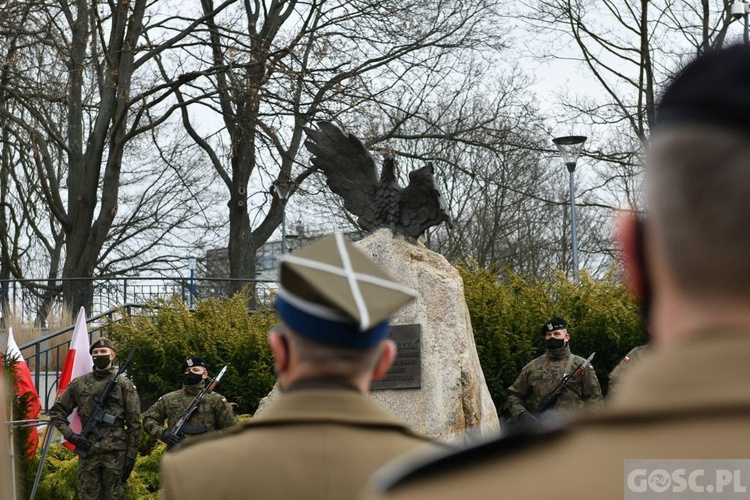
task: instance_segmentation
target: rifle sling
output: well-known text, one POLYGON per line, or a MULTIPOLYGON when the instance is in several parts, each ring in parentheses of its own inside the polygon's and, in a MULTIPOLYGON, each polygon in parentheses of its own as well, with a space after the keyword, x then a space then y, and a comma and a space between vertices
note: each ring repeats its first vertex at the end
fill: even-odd
POLYGON ((569 374, 573 375, 570 372, 573 366, 575 360, 575 356, 571 353, 568 359, 564 373, 564 375, 569 374))

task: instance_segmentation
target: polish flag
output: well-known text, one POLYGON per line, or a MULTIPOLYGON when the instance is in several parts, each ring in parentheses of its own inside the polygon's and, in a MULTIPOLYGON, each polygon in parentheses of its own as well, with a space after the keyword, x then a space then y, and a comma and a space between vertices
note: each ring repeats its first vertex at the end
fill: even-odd
MULTIPOLYGON (((90 354, 89 334, 87 329, 85 309, 81 306, 76 322, 71 342, 70 343, 59 381, 58 396, 62 393, 72 380, 93 370, 93 360, 90 354)), ((82 422, 75 408, 69 417, 70 427, 75 433, 80 433, 82 426, 82 422)), ((72 451, 76 446, 63 439, 63 445, 72 451)))
MULTIPOLYGON (((28 404, 25 419, 35 419, 41 411, 41 403, 36 389, 33 382, 30 371, 22 355, 14 338, 12 327, 10 327, 7 345, 7 356, 16 360, 15 371, 17 382, 16 390, 15 394, 20 397, 29 392, 31 397, 28 404)), ((30 461, 34 457, 38 443, 38 434, 37 427, 33 426, 28 439, 26 451, 30 461)))

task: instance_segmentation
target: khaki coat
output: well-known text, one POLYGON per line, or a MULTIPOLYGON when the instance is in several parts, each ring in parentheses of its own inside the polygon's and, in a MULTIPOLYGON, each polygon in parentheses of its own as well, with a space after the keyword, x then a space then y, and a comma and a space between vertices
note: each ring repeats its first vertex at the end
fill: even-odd
POLYGON ((179 451, 165 455, 162 464, 162 497, 166 500, 213 499, 318 499, 322 500, 351 499, 363 488, 368 478, 375 470, 397 456, 424 447, 432 448, 428 439, 415 433, 371 399, 352 390, 340 389, 301 389, 282 394, 261 415, 249 422, 225 431, 220 438, 189 444, 179 451))
POLYGON ((623 383, 622 391, 603 414, 586 418, 565 428, 532 435, 521 435, 487 442, 407 471, 403 468, 396 474, 379 474, 371 481, 372 490, 364 494, 363 498, 430 500, 465 498, 479 499, 504 498, 544 499, 623 498, 625 490, 625 459, 750 459, 750 331, 736 332, 707 332, 669 351, 656 351, 639 365, 623 383))

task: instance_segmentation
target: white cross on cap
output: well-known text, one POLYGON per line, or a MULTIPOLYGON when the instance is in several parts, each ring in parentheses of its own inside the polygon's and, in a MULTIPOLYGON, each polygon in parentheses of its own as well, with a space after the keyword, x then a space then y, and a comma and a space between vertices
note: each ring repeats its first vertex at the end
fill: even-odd
POLYGON ((299 250, 294 254, 285 256, 280 262, 282 270, 280 295, 291 302, 297 307, 311 314, 336 320, 335 316, 348 318, 358 324, 359 329, 363 331, 382 321, 399 307, 419 295, 412 289, 394 281, 390 276, 353 245, 345 240, 341 233, 336 233, 299 250), (286 280, 284 270, 290 273, 286 280))

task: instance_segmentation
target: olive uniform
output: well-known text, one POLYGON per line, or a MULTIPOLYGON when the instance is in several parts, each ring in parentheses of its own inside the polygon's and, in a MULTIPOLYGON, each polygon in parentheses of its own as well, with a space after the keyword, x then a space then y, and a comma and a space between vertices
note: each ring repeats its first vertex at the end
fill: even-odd
MULTIPOLYGON (((193 401, 198 393, 205 387, 205 380, 195 385, 184 385, 182 389, 168 393, 158 399, 143 415, 143 427, 147 433, 157 438, 161 438, 162 434, 166 428, 173 428, 183 413, 193 401), (166 420, 167 427, 163 426, 166 420)), ((212 431, 225 429, 236 424, 236 419, 231 406, 224 397, 215 392, 208 392, 191 416, 183 430, 186 436, 197 435, 212 431)))
MULTIPOLYGON (((115 418, 114 425, 103 423, 98 426, 103 438, 94 441, 86 456, 79 459, 78 489, 79 499, 104 499, 108 500, 124 498, 125 491, 123 477, 126 457, 135 460, 141 431, 140 404, 136 389, 132 382, 124 376, 119 376, 105 404, 104 411, 115 418)), ((51 421, 67 440, 74 433, 69 424, 68 417, 76 408, 83 426, 94 411, 98 398, 109 381, 115 376, 116 370, 112 367, 104 370, 94 369, 94 371, 73 379, 59 397, 49 412, 51 421)))
POLYGON ((321 384, 321 388, 309 387, 285 392, 268 406, 261 415, 242 425, 226 431, 217 439, 189 443, 176 453, 165 455, 162 464, 163 500, 218 498, 307 499, 333 500, 354 498, 375 470, 397 456, 429 445, 427 439, 415 433, 368 397, 350 389, 321 384), (193 466, 198 463, 202 464, 198 475, 193 466), (236 468, 232 464, 241 464, 241 472, 236 468), (215 457, 207 463, 204 457, 215 457))
POLYGON ((634 366, 640 365, 638 364, 651 353, 648 343, 647 345, 638 346, 629 351, 625 357, 619 362, 609 375, 609 382, 607 395, 609 399, 618 392, 621 386, 625 374, 630 372, 634 366))
MULTIPOLYGON (((545 354, 536 358, 524 366, 516 380, 508 389, 507 406, 514 419, 524 412, 534 413, 542 399, 554 389, 566 373, 568 374, 580 363, 584 363, 585 359, 570 352, 569 344, 559 349, 548 349, 545 354)), ((581 409, 584 405, 597 408, 601 407, 603 399, 600 386, 592 365, 578 378, 570 381, 550 409, 556 411, 568 411, 581 409)))
POLYGON ((671 351, 653 352, 623 384, 622 391, 606 412, 584 418, 570 427, 539 433, 529 433, 490 441, 396 475, 379 474, 372 482, 373 490, 361 497, 368 499, 452 500, 467 497, 478 500, 502 497, 535 499, 622 498, 626 486, 624 472, 625 459, 746 459, 750 454, 750 444, 745 437, 750 436, 750 392, 747 388, 750 335, 749 331, 713 332, 698 336, 671 351))

